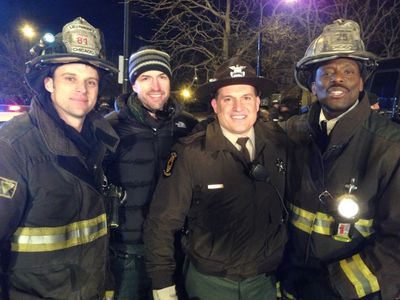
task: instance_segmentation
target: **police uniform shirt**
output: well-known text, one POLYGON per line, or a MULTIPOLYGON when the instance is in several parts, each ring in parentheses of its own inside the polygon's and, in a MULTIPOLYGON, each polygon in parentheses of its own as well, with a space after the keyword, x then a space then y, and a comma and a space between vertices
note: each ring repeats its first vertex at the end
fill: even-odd
POLYGON ((253 126, 247 134, 237 134, 230 132, 221 126, 222 133, 235 147, 237 149, 241 152, 241 146, 237 144, 237 139, 241 137, 248 137, 249 139, 246 144, 246 147, 249 153, 251 161, 252 160, 254 160, 255 154, 255 135, 254 128, 253 126))

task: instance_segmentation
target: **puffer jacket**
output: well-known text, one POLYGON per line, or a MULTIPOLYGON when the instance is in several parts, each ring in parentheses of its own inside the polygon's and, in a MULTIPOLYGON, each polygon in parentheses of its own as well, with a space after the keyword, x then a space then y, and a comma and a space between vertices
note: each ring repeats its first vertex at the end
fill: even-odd
POLYGON ((190 261, 200 273, 228 278, 239 281, 249 277, 268 272, 274 272, 280 261, 286 240, 286 225, 284 221, 282 201, 286 194, 286 184, 288 175, 287 156, 288 143, 285 134, 271 123, 258 122, 255 126, 255 161, 265 168, 268 178, 256 179, 250 173, 250 168, 239 151, 223 136, 218 120, 207 125, 206 129, 184 139, 175 147, 163 176, 156 189, 148 218, 145 225, 145 239, 147 270, 152 280, 153 288, 159 289, 173 284, 173 273, 175 266, 174 255, 174 233, 184 225, 186 220, 187 233, 184 239, 185 250, 190 261))
POLYGON ((135 93, 128 95, 121 95, 116 101, 116 111, 108 115, 107 119, 118 134, 121 141, 116 153, 105 162, 107 176, 110 182, 124 188, 127 194, 126 202, 119 210, 119 221, 120 225, 117 229, 113 230, 111 242, 125 244, 143 244, 142 235, 143 223, 148 211, 149 204, 159 177, 164 167, 172 146, 179 138, 188 134, 197 122, 190 114, 180 111, 176 103, 170 100, 169 104, 170 113, 164 120, 156 121, 150 117, 148 113, 141 106, 137 106, 139 115, 133 115, 127 104, 129 97, 133 97, 134 101, 139 101, 135 93))
MULTIPOLYGON (((398 274, 400 263, 400 129, 398 125, 370 110, 366 95, 356 107, 338 121, 332 131, 325 151, 321 152, 320 148, 326 148, 318 142, 323 140, 318 123, 321 106, 317 103, 313 104, 308 114, 292 118, 284 125, 288 134, 297 146, 296 157, 302 171, 298 176, 302 180, 294 187, 295 197, 290 206, 291 213, 290 224, 290 246, 286 262, 291 271, 284 271, 284 282, 288 283, 286 287, 295 297, 296 292, 289 282, 297 270, 320 270, 320 274, 326 274, 329 287, 342 299, 358 299, 370 295, 380 295, 384 299, 397 299, 400 295, 400 278, 398 274), (359 215, 353 222, 340 219, 335 203, 336 199, 348 192, 352 180, 355 185, 351 192, 358 200, 360 211, 359 215)), ((318 277, 315 272, 314 278, 318 277)))
POLYGON ((16 117, 0 128, 0 232, 3 299, 27 300, 40 299, 62 299, 75 300, 102 299, 105 293, 107 253, 107 227, 105 210, 101 188, 103 173, 101 165, 106 150, 115 151, 119 140, 116 134, 103 118, 92 113, 87 116, 98 140, 98 151, 91 169, 85 164, 86 160, 71 141, 34 99, 29 113, 16 117))

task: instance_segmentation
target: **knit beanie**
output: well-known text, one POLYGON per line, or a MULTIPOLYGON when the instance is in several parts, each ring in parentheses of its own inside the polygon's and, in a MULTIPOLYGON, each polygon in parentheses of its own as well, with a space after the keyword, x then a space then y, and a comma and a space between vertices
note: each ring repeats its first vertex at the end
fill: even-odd
POLYGON ((170 56, 165 52, 152 48, 146 47, 142 47, 136 52, 131 55, 129 59, 129 65, 128 67, 130 83, 134 84, 135 80, 144 72, 152 70, 160 71, 164 73, 171 79, 172 75, 170 64, 170 56))

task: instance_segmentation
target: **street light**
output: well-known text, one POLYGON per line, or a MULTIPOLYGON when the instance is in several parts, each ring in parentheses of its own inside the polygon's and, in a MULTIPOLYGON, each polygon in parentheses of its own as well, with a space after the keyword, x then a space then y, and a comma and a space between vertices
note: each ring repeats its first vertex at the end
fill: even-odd
POLYGON ((180 91, 180 95, 183 100, 183 101, 187 102, 191 100, 193 92, 192 94, 192 92, 190 88, 191 87, 183 87, 180 91))
POLYGON ((33 26, 27 23, 22 26, 21 26, 20 30, 23 36, 29 40, 30 42, 37 34, 37 33, 33 26))
MULTIPOLYGON (((260 3, 260 14, 258 31, 257 46, 257 61, 256 72, 257 76, 261 76, 262 67, 261 66, 261 62, 262 42, 262 26, 263 12, 266 5, 267 4, 261 5, 260 3)), ((280 8, 281 4, 284 4, 289 5, 297 2, 299 0, 280 0, 276 5, 273 10, 271 15, 274 16, 279 6, 280 8)))

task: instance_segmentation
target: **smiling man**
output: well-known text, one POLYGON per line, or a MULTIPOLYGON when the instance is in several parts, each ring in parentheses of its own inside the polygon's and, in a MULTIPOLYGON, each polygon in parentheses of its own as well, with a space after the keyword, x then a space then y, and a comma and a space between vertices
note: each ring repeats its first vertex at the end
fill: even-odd
POLYGON ((304 57, 297 63, 295 75, 299 86, 313 93, 318 101, 313 104, 308 114, 292 118, 284 124, 289 136, 297 145, 296 157, 300 172, 300 184, 293 185, 293 192, 296 196, 290 204, 290 241, 282 269, 283 299, 330 300, 349 299, 398 299, 400 295, 400 278, 397 274, 400 264, 400 207, 399 203, 400 187, 400 126, 370 110, 370 103, 364 88, 364 80, 375 65, 376 56, 365 50, 358 24, 353 21, 340 19, 325 27, 321 35, 311 43, 304 57))
POLYGON ((286 135, 275 123, 266 123, 258 119, 260 95, 267 96, 274 89, 271 82, 256 75, 254 69, 242 59, 235 57, 222 64, 215 73, 215 79, 199 87, 197 91, 197 99, 210 101, 216 115, 216 120, 202 124, 202 129, 190 136, 183 138, 174 148, 155 192, 145 227, 146 260, 149 274, 152 279, 154 300, 176 299, 173 274, 176 266, 174 258, 174 234, 186 225, 184 243, 188 266, 185 281, 186 290, 190 299, 225 300, 251 299, 256 300, 267 300, 276 298, 274 273, 280 261, 286 240, 285 211, 282 198, 286 193, 286 181, 288 175, 286 135))
POLYGON ((72 63, 60 66, 56 68, 52 77, 46 77, 44 80, 44 87, 49 92, 52 103, 59 117, 79 132, 81 131, 86 116, 94 107, 97 100, 99 84, 99 74, 96 68, 89 65, 72 63))
POLYGON ((104 175, 101 165, 106 151, 114 152, 118 144, 118 137, 106 120, 92 111, 96 103, 101 77, 118 71, 111 63, 105 60, 102 33, 83 18, 79 17, 64 26, 62 32, 57 34, 53 43, 39 42, 40 54, 27 63, 26 80, 35 94, 29 113, 21 115, 2 125, 0 132, 0 271, 0 299, 74 299, 78 300, 101 299, 106 295, 107 248, 108 244, 106 212, 102 187, 104 175))
POLYGON ((151 285, 144 266, 144 248, 142 234, 143 225, 157 181, 167 160, 172 145, 176 142, 178 138, 188 134, 197 122, 191 115, 182 111, 178 103, 170 98, 170 87, 172 74, 169 55, 165 52, 152 48, 142 48, 132 54, 129 60, 129 77, 134 93, 121 95, 116 101, 116 111, 109 114, 107 118, 121 138, 121 143, 115 156, 107 160, 107 175, 110 181, 116 185, 123 187, 127 191, 126 203, 118 208, 120 226, 112 231, 111 242, 111 265, 116 281, 116 298, 127 300, 150 299, 151 295, 151 285))

